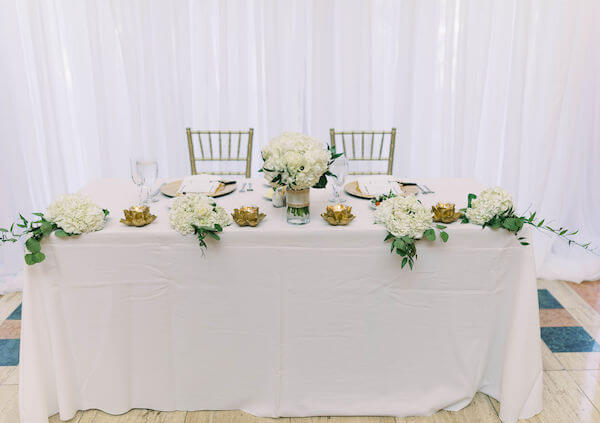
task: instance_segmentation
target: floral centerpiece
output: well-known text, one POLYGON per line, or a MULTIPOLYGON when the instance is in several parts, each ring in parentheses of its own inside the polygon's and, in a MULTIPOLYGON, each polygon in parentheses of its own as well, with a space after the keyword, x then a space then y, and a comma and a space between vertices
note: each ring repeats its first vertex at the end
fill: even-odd
MULTIPOLYGON (((592 252, 595 252, 590 247, 590 243, 580 243, 570 237, 577 235, 578 231, 572 231, 562 227, 555 228, 545 223, 545 219, 539 219, 536 212, 532 212, 529 216, 521 216, 515 213, 512 197, 510 193, 500 187, 492 187, 482 191, 478 196, 472 193, 467 196, 467 208, 460 210, 464 212, 462 219, 462 223, 470 223, 482 226, 482 228, 489 227, 495 229, 501 228, 513 233, 516 237, 525 224, 529 225, 537 229, 550 232, 566 240, 569 245, 576 245, 592 252)), ((518 237, 519 242, 523 245, 530 245, 523 237, 518 237)))
POLYGON ((20 214, 20 221, 12 224, 10 228, 0 228, 0 242, 17 242, 20 237, 28 237, 24 244, 28 252, 25 256, 25 262, 30 265, 42 262, 46 256, 41 251, 41 240, 52 233, 59 237, 68 237, 100 230, 104 228, 109 211, 98 206, 89 198, 81 194, 67 194, 59 197, 47 208, 46 213, 32 213, 40 219, 29 221, 20 214), (22 228, 23 232, 16 232, 17 228, 22 228))
POLYGON ((274 139, 262 149, 263 166, 260 171, 264 172, 265 179, 274 187, 286 186, 288 222, 301 224, 309 222, 309 191, 310 187, 319 188, 324 188, 328 182, 326 176, 331 174, 328 167, 339 155, 324 146, 320 140, 298 133, 286 132, 274 139))
POLYGON ((171 227, 181 234, 186 235, 194 234, 198 237, 199 245, 203 248, 207 247, 205 239, 208 236, 216 240, 220 240, 218 233, 223 231, 223 227, 232 224, 232 218, 224 209, 216 204, 213 199, 204 195, 191 193, 176 198, 173 203, 169 216, 169 220, 171 227))
POLYGON ((412 270, 417 255, 416 242, 423 238, 430 241, 435 241, 436 237, 436 229, 440 231, 439 235, 442 242, 446 243, 449 237, 446 231, 442 231, 447 227, 443 225, 434 225, 433 220, 433 213, 422 205, 413 195, 406 196, 397 196, 386 199, 379 205, 374 213, 375 223, 384 224, 388 232, 385 241, 391 240, 391 252, 395 250, 397 254, 403 257, 401 266, 403 269, 407 263, 412 270))

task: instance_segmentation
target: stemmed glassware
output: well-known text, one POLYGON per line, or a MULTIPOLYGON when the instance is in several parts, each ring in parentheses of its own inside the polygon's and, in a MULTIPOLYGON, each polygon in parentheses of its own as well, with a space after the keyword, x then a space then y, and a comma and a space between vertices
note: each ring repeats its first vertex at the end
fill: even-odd
POLYGON ((140 206, 144 205, 148 202, 150 191, 158 175, 158 162, 154 158, 141 157, 132 157, 130 160, 130 169, 133 182, 138 186, 139 192, 139 198, 138 202, 140 206))
POLYGON ((328 179, 331 184, 333 188, 333 197, 329 202, 338 203, 342 203, 346 201, 340 194, 345 182, 348 171, 348 162, 344 153, 343 155, 334 160, 330 166, 329 171, 334 175, 329 175, 328 179))

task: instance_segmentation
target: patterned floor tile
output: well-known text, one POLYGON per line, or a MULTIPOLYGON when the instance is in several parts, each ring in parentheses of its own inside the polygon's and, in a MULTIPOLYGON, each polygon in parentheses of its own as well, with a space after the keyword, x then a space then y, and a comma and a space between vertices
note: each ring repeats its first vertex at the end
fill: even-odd
POLYGON ((593 282, 584 282, 579 284, 573 283, 567 284, 578 294, 593 308, 600 313, 600 281, 593 282))
POLYGON ((540 309, 559 309, 563 307, 550 292, 546 289, 538 289, 538 300, 540 309))
POLYGON ((20 305, 7 317, 7 320, 21 320, 22 308, 22 304, 18 304, 20 305))
POLYGON ((596 352, 600 351, 600 346, 582 327, 578 326, 576 327, 544 327, 540 328, 541 332, 541 337, 553 353, 574 352, 596 352))
POLYGON ((569 312, 568 310, 564 309, 555 309, 539 309, 540 321, 540 327, 550 327, 573 326, 578 326, 580 325, 569 312))
POLYGON ((19 361, 19 353, 20 339, 0 339, 0 366, 14 366, 18 365, 19 361))
POLYGON ((20 338, 21 322, 20 320, 6 320, 0 324, 0 339, 16 339, 20 338))

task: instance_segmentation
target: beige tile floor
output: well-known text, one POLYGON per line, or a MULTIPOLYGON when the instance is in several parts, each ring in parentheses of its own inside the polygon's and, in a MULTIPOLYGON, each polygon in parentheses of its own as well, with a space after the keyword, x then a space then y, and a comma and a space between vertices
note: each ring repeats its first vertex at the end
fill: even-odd
MULTIPOLYGON (((95 409, 77 413, 70 423, 264 423, 277 420, 283 423, 446 423, 475 422, 479 423, 500 422, 498 415, 499 405, 497 401, 478 393, 469 406, 457 412, 449 412, 443 411, 428 417, 329 417, 269 419, 256 417, 240 411, 161 412, 137 409, 116 417, 95 409)), ((600 352, 590 353, 563 353, 553 354, 542 342, 544 373, 544 411, 535 417, 521 421, 535 423, 600 423, 600 352)), ((600 313, 577 294, 570 284, 557 281, 540 281, 538 283, 539 288, 546 288, 596 340, 600 343, 600 313)), ((18 367, 0 367, 0 423, 18 423, 18 367)), ((20 301, 21 296, 17 293, 0 297, 0 325, 20 301)), ((58 423, 62 421, 56 415, 49 418, 50 423, 58 423)))

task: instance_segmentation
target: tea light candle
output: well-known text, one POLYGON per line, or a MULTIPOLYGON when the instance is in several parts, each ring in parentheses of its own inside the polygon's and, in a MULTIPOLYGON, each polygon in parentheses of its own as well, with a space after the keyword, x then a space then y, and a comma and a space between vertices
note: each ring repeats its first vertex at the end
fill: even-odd
POLYGON ((234 209, 232 216, 234 220, 238 225, 243 226, 256 226, 259 222, 263 220, 266 215, 259 213, 259 207, 252 205, 243 205, 238 209, 234 209))

